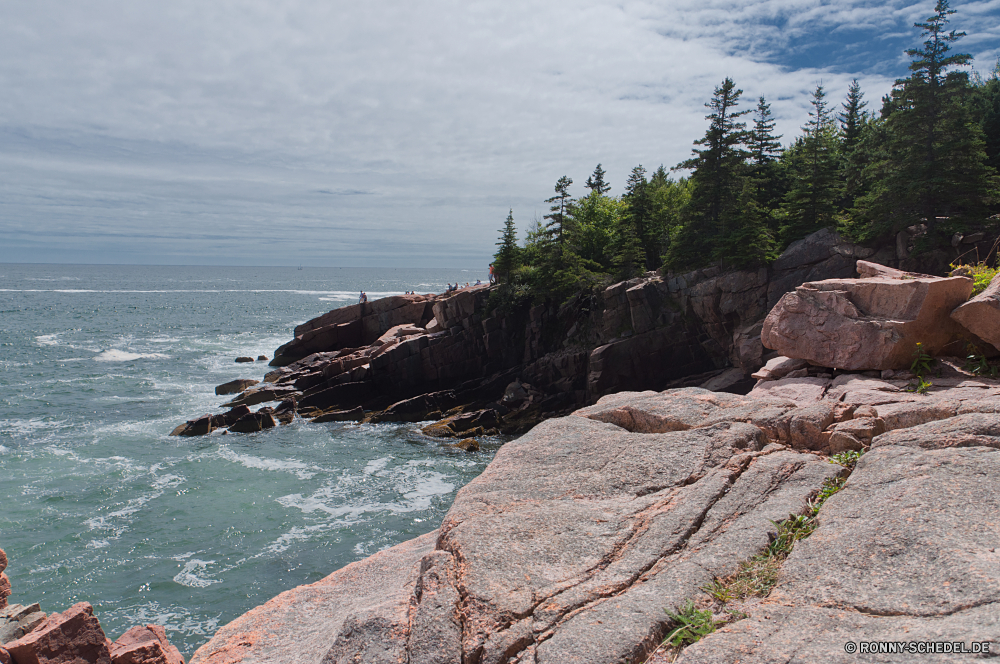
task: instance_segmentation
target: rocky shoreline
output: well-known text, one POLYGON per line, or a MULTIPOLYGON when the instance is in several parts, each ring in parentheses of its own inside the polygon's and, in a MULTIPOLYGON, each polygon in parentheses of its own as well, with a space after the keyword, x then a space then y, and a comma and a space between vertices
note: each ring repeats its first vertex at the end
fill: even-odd
POLYGON ((520 663, 700 662, 902 661, 898 654, 879 652, 881 642, 901 643, 934 661, 959 662, 1000 653, 1000 493, 1000 382, 959 358, 926 355, 982 340, 1000 320, 1000 280, 968 303, 972 280, 907 273, 863 261, 856 266, 864 278, 807 282, 779 298, 758 331, 767 347, 788 351, 754 372, 758 382, 746 396, 694 387, 604 395, 591 405, 544 421, 501 449, 483 474, 461 489, 438 530, 343 568, 318 583, 289 590, 219 630, 192 658, 192 664, 285 662, 520 663), (663 650, 663 636, 676 633, 676 613, 688 609, 710 615, 713 631, 691 645, 663 650), (771 563, 774 579, 757 592, 737 593, 738 582, 754 560, 771 563), (849 370, 838 366, 841 357, 861 358, 849 370))
MULTIPOLYGON (((793 244, 768 268, 724 272, 717 266, 679 275, 653 273, 557 304, 550 303, 508 313, 488 310, 489 286, 474 287, 437 295, 401 295, 336 309, 296 327, 293 339, 276 350, 270 373, 241 383, 219 386, 217 393, 240 392, 225 404, 226 412, 202 415, 175 428, 175 435, 203 435, 222 429, 242 433, 260 431, 301 417, 316 421, 443 421, 427 434, 468 438, 494 429, 509 434, 522 434, 544 418, 565 415, 614 392, 688 386, 747 393, 755 381, 750 375, 772 357, 760 342, 764 319, 781 298, 804 282, 853 277, 858 258, 901 266, 921 265, 908 255, 911 238, 881 250, 851 244, 827 228, 793 244)), ((940 269, 950 257, 933 255, 931 263, 940 269)))

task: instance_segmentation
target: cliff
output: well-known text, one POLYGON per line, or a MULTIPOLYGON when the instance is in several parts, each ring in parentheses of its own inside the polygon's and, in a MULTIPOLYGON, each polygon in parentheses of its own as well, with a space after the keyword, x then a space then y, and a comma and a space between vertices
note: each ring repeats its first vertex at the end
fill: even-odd
POLYGON ((848 243, 831 230, 822 230, 791 245, 770 268, 723 272, 718 266, 679 275, 653 273, 557 304, 545 304, 514 312, 487 311, 489 287, 476 287, 438 295, 403 295, 334 310, 295 328, 293 339, 278 349, 271 364, 277 368, 226 405, 237 410, 199 418, 177 428, 176 434, 195 435, 236 424, 234 431, 255 431, 298 416, 319 420, 422 421, 452 417, 429 433, 462 436, 492 429, 519 434, 547 416, 563 415, 614 392, 697 385, 747 392, 753 384, 750 374, 763 364, 765 351, 759 339, 764 317, 782 295, 806 281, 855 276, 855 260, 887 253, 848 243), (247 407, 269 402, 280 404, 251 414, 247 407))

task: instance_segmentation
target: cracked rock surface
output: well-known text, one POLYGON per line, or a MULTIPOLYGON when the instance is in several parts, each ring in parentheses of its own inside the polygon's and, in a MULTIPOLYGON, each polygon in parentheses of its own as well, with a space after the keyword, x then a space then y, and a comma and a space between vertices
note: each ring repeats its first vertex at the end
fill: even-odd
MULTIPOLYGON (((996 381, 943 376, 926 396, 904 391, 905 382, 847 375, 825 380, 819 397, 803 402, 763 391, 742 397, 695 388, 611 395, 567 417, 548 420, 501 448, 487 470, 460 491, 439 530, 346 567, 318 583, 290 590, 228 625, 194 655, 191 664, 249 662, 408 662, 412 664, 521 664, 642 662, 670 628, 664 608, 673 611, 714 579, 727 577, 768 544, 774 522, 803 512, 824 481, 844 471, 824 457, 836 437, 849 435, 871 446, 842 490, 824 504, 817 529, 786 560, 776 589, 753 613, 683 651, 681 662, 901 661, 844 654, 846 640, 987 640, 1000 634, 1000 492, 1000 419, 996 381)), ((929 661, 965 661, 934 654, 929 661)))

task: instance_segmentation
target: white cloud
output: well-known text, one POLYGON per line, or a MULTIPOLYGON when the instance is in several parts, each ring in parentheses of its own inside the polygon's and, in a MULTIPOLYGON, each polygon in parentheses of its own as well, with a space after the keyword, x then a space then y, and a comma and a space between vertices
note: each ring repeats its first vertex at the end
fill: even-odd
MULTIPOLYGON (((932 3, 821 2, 810 0, 623 2, 463 2, 444 0, 353 3, 311 0, 200 2, 190 0, 74 3, 14 0, 0 26, 0 129, 11 139, 0 155, 0 230, 17 239, 0 253, 5 262, 47 251, 82 251, 92 261, 104 253, 137 251, 136 260, 357 264, 382 260, 478 264, 488 255, 509 206, 522 224, 538 210, 556 178, 567 173, 581 184, 596 163, 602 162, 619 191, 632 165, 671 165, 688 156, 692 140, 704 133, 704 103, 724 76, 734 77, 750 105, 759 93, 768 96, 788 140, 804 121, 808 94, 821 79, 835 100, 857 74, 873 103, 889 88, 892 76, 880 71, 842 71, 836 62, 799 70, 790 60, 810 35, 828 36, 858 25, 875 34, 898 30, 927 15, 932 3), (364 191, 364 196, 320 193, 364 191)), ((997 14, 997 1, 968 3, 978 24, 997 14)), ((996 35, 975 42, 980 50, 996 49, 996 35)))

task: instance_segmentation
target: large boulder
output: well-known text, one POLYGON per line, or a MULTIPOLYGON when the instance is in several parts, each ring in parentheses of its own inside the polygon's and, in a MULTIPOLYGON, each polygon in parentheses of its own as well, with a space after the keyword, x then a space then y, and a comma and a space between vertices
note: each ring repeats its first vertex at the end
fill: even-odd
POLYGON ((948 316, 953 309, 967 300, 972 288, 972 280, 965 277, 938 278, 900 273, 856 279, 833 279, 805 283, 783 297, 765 319, 761 335, 764 346, 791 358, 805 359, 816 365, 853 370, 904 368, 912 362, 917 343, 922 343, 925 352, 934 355, 950 349, 955 353, 962 351, 963 329, 948 316))
POLYGON ((53 613, 32 631, 21 638, 4 645, 16 664, 111 664, 108 641, 89 603, 81 602, 60 613, 53 613))
POLYGON ((215 388, 215 394, 220 395, 237 394, 259 383, 261 381, 250 379, 238 379, 220 385, 215 388))
POLYGON ((989 285, 983 292, 957 307, 951 314, 952 318, 981 339, 1000 350, 1000 273, 992 279, 989 285))
POLYGON ((178 649, 169 643, 164 628, 158 625, 134 626, 128 630, 116 641, 110 646, 110 654, 113 664, 184 664, 184 660, 178 649))

